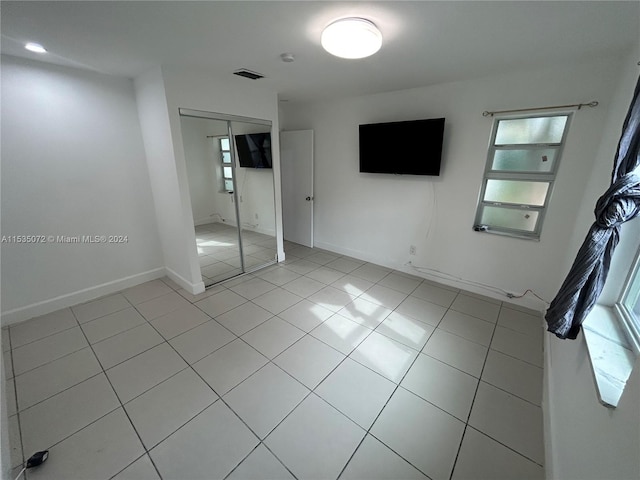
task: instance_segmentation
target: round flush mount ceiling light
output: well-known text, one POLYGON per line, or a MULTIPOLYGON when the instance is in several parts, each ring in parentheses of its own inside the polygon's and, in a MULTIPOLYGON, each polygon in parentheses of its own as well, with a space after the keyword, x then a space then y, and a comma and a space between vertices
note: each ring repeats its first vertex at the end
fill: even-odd
POLYGON ((26 44, 25 45, 25 49, 29 50, 29 51, 42 54, 47 52, 47 50, 41 45, 37 43, 30 42, 26 44))
POLYGON ((362 18, 345 18, 336 21, 327 26, 322 33, 321 38, 321 44, 326 51, 335 56, 348 59, 353 59, 364 58, 374 54, 381 48, 382 42, 382 35, 378 28, 371 22, 362 18))

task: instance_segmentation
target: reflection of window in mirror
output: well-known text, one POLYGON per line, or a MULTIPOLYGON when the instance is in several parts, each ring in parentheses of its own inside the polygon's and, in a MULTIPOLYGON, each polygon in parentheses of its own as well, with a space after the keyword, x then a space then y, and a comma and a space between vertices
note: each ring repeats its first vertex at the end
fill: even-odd
POLYGON ((231 166, 231 160, 230 143, 228 137, 223 137, 219 139, 220 145, 222 167, 223 179, 223 190, 229 192, 233 192, 233 172, 231 166))

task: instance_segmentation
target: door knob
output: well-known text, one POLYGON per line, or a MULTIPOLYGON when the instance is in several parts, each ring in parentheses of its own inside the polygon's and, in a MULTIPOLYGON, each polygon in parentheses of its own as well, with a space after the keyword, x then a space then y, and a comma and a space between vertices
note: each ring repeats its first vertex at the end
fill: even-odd
POLYGON ((313 198, 311 196, 307 196, 305 200, 307 201, 311 201, 313 198))

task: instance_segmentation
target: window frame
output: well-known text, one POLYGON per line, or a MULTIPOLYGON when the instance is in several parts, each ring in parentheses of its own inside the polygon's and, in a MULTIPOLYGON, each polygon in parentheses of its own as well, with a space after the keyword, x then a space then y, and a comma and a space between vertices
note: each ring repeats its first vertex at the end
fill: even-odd
POLYGON ((549 206, 555 184, 560 162, 563 154, 574 111, 558 111, 550 113, 532 113, 516 115, 501 115, 494 118, 491 134, 487 151, 487 157, 477 204, 473 230, 480 232, 489 233, 539 241, 545 216, 549 206), (501 121, 534 118, 544 118, 566 116, 567 120, 565 124, 561 141, 556 143, 495 144, 498 131, 498 127, 501 121), (548 187, 543 204, 539 206, 526 204, 506 203, 484 200, 489 180, 507 180, 548 183, 548 187), (547 172, 520 171, 508 170, 493 170, 493 165, 496 151, 511 150, 532 150, 551 147, 556 153, 551 170, 547 172), (484 207, 494 207, 524 211, 538 212, 535 227, 531 232, 514 228, 488 225, 481 223, 484 207))
POLYGON ((233 186, 234 183, 233 178, 233 158, 231 154, 231 141, 228 136, 221 136, 217 138, 220 150, 220 154, 222 185, 222 192, 230 193, 231 195, 234 191, 233 186), (224 149, 222 144, 224 139, 229 142, 229 149, 224 149), (224 152, 229 153, 230 162, 224 162, 224 152), (231 177, 227 177, 225 174, 225 168, 231 168, 231 177), (231 180, 232 187, 231 189, 227 189, 226 182, 231 180))
POLYGON ((618 319, 620 325, 626 335, 635 355, 640 355, 640 319, 626 304, 634 288, 636 287, 635 282, 640 282, 640 248, 639 248, 634 260, 629 271, 618 300, 614 306, 614 311, 618 319))

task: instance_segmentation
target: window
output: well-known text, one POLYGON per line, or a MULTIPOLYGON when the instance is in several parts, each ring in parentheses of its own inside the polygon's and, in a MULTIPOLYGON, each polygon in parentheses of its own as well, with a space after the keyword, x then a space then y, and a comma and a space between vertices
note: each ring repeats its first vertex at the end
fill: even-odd
MULTIPOLYGON (((621 294, 613 308, 598 303, 583 322, 583 331, 592 368, 599 399, 606 407, 614 407, 618 405, 628 380, 636 364, 636 359, 640 352, 640 248, 628 272, 629 273, 621 294)), ((621 272, 610 272, 616 275, 621 272)))
POLYGON ((494 123, 483 182, 480 194, 474 227, 476 231, 502 234, 531 239, 539 239, 545 212, 548 204, 565 140, 571 113, 556 114, 497 119, 494 123))
POLYGON ((233 170, 231 164, 231 155, 229 137, 223 137, 219 139, 220 145, 221 158, 224 188, 224 191, 232 193, 234 189, 233 184, 233 170))
POLYGON ((621 298, 615 306, 615 310, 629 338, 628 339, 636 355, 640 355, 640 249, 637 254, 622 292, 621 298))

